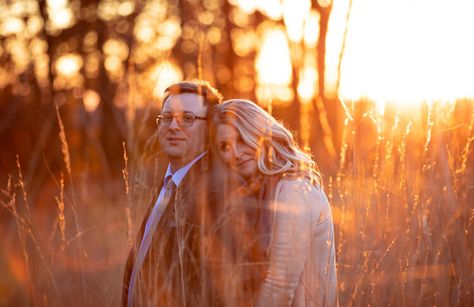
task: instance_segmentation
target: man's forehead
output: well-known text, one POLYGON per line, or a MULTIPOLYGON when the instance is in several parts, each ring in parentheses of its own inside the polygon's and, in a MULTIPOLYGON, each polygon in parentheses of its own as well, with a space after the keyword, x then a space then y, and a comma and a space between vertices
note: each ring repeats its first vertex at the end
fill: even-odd
POLYGON ((198 94, 190 93, 183 93, 181 94, 174 94, 167 98, 163 106, 163 111, 186 112, 191 112, 195 113, 201 111, 205 111, 206 107, 204 103, 204 98, 198 94))

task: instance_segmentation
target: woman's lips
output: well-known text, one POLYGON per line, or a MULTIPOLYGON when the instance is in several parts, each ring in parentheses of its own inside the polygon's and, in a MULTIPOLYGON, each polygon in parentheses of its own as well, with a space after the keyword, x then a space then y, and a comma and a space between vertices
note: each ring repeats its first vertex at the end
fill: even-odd
POLYGON ((252 159, 249 159, 245 160, 240 162, 239 161, 237 165, 239 166, 243 166, 248 162, 252 161, 252 159))

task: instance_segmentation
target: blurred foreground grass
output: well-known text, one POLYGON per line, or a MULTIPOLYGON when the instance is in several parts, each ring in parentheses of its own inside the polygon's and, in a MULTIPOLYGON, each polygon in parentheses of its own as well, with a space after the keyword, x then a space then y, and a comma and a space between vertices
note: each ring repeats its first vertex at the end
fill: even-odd
MULTIPOLYGON (((435 103, 405 110, 387 107, 382 115, 371 105, 363 102, 345 106, 346 111, 336 157, 322 156, 315 144, 309 144, 324 174, 325 188, 330 200, 335 223, 340 306, 474 306, 474 300, 474 237, 474 114, 472 100, 448 104, 435 103), (332 168, 325 165, 338 165, 332 168)), ((37 176, 23 173, 25 161, 20 156, 11 162, 16 171, 1 176, 1 213, 0 236, 4 242, 0 258, 0 304, 7 306, 115 306, 119 304, 123 269, 130 241, 135 235, 145 207, 152 196, 150 187, 159 183, 167 163, 157 146, 153 133, 131 124, 123 152, 115 153, 122 158, 122 166, 112 172, 92 172, 94 160, 77 166, 74 158, 75 152, 68 147, 69 129, 63 126, 58 112, 58 156, 62 171, 50 168, 45 157, 31 157, 44 162, 47 175, 37 176)))

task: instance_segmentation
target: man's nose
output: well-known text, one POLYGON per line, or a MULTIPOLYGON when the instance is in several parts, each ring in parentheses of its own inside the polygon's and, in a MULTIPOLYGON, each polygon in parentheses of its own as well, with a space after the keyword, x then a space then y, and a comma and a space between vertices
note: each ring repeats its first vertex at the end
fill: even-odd
POLYGON ((179 129, 180 127, 178 123, 178 121, 177 117, 173 117, 171 120, 171 121, 168 127, 170 129, 179 129))

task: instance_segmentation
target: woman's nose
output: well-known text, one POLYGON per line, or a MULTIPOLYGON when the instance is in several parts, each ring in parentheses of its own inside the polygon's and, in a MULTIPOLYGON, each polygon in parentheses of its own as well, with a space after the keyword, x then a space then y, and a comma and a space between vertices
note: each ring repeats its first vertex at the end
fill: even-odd
POLYGON ((236 160, 240 160, 241 159, 243 155, 243 151, 242 150, 239 146, 235 146, 234 149, 234 156, 236 160))

